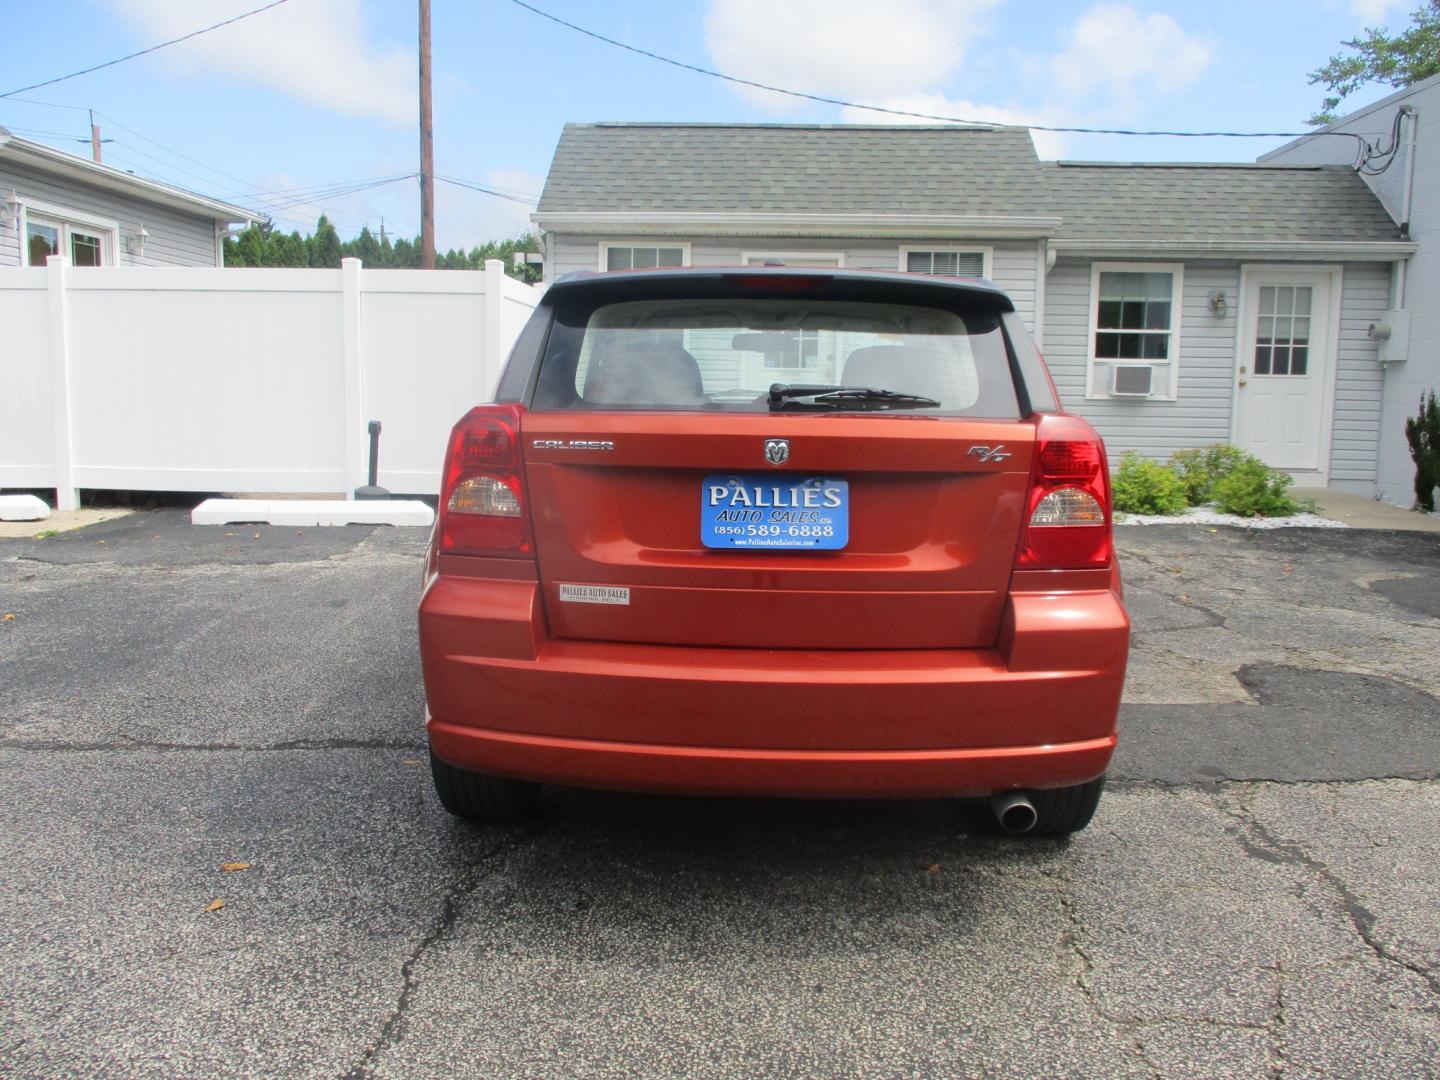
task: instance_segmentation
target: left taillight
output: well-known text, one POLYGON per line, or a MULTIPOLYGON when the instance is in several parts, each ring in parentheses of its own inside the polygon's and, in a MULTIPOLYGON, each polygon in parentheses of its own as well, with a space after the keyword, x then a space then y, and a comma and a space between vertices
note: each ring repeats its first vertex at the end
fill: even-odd
POLYGON ((447 449, 439 507, 439 550, 447 553, 501 557, 531 557, 532 545, 520 452, 521 408, 517 405, 484 405, 475 407, 454 426, 447 449))
POLYGON ((1023 569, 1081 569, 1109 567, 1113 556, 1110 479, 1103 443, 1089 423, 1067 414, 1046 414, 1037 421, 1035 455, 1016 567, 1023 569))

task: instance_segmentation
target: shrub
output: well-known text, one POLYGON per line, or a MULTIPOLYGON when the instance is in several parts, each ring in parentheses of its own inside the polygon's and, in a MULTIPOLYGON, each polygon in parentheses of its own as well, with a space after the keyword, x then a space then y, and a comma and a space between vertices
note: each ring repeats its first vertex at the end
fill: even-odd
POLYGON ((1435 511, 1434 490, 1440 483, 1440 409, 1437 405, 1435 392, 1431 390, 1427 397, 1422 393, 1417 417, 1406 419, 1405 433, 1416 469, 1415 479, 1416 509, 1425 512, 1435 511))
POLYGON ((1178 451, 1171 456, 1170 467, 1179 476, 1185 487, 1187 500, 1190 506, 1202 505, 1214 499, 1214 488, 1218 481, 1228 475, 1244 462, 1258 460, 1239 448, 1226 444, 1214 444, 1205 448, 1178 451))
POLYGON ((1266 517, 1285 516, 1295 513, 1299 506, 1286 492, 1293 481, 1289 474, 1269 468, 1248 454, 1246 459, 1214 484, 1213 497, 1219 511, 1245 517, 1262 516, 1266 517))
POLYGON ((1113 481, 1114 508, 1121 512, 1145 514, 1172 515, 1181 513, 1187 508, 1186 490, 1182 481, 1171 469, 1139 456, 1134 450, 1123 455, 1119 469, 1113 481))

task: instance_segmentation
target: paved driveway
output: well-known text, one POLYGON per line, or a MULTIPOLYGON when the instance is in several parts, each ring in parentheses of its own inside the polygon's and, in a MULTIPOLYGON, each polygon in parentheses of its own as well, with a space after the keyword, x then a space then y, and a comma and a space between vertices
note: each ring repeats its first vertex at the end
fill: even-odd
POLYGON ((190 529, 177 514, 154 512, 43 541, 0 541, 0 668, 0 1076, 494 1076, 1413 1075, 1435 1069, 1440 1049, 1440 538, 1416 534, 1128 528, 1120 536, 1137 631, 1121 755, 1093 828, 1066 844, 997 837, 980 812, 942 803, 729 802, 568 793, 553 798, 534 827, 467 829, 438 811, 423 762, 413 611, 423 536, 402 530, 190 529))

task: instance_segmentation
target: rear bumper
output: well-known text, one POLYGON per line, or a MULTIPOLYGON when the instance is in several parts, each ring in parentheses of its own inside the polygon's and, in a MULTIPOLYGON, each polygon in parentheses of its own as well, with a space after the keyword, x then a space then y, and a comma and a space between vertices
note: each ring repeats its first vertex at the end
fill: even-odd
POLYGON ((1116 591, 1011 594, 997 647, 990 650, 861 650, 828 652, 654 646, 547 639, 536 582, 443 575, 432 579, 421 605, 420 626, 431 744, 438 757, 460 767, 573 786, 742 795, 851 796, 977 796, 1012 787, 1045 788, 1085 782, 1104 772, 1115 747, 1115 727, 1128 647, 1129 623, 1116 591))
POLYGON ((1116 735, 1067 744, 950 750, 879 751, 792 751, 625 743, 537 736, 431 721, 427 725, 432 748, 441 759, 461 767, 573 786, 701 794, 816 797, 908 797, 980 795, 1011 787, 1038 788, 1083 782, 1104 773, 1115 746, 1116 735))

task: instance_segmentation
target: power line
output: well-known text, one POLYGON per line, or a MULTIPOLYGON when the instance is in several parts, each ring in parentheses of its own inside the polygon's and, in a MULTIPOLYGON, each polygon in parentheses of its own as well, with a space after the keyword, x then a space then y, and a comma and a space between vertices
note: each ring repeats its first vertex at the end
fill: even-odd
POLYGON ((164 48, 199 36, 224 27, 269 10, 288 2, 288 0, 272 0, 272 2, 222 21, 121 57, 77 71, 23 87, 4 93, 0 93, 0 98, 4 98, 71 79, 122 63, 157 51, 164 48))
MULTIPOLYGON (((259 209, 264 209, 265 196, 308 193, 314 196, 307 204, 296 203, 292 205, 314 205, 334 216, 350 218, 368 224, 370 215, 331 206, 322 199, 332 197, 325 189, 345 187, 358 181, 335 182, 286 189, 266 190, 251 181, 219 169, 158 141, 109 114, 99 110, 93 110, 95 115, 167 153, 196 165, 209 172, 241 184, 244 190, 216 184, 214 180, 156 156, 122 139, 117 144, 162 166, 167 170, 188 176, 224 193, 257 202, 259 209)), ((11 98, 15 102, 40 106, 86 112, 86 107, 22 98, 11 98)), ((69 139, 69 134, 58 132, 43 132, 36 129, 12 128, 17 132, 69 139)), ((307 228, 309 223, 287 215, 284 219, 307 228)), ((135 165, 121 157, 116 158, 128 164, 135 165)), ((155 172, 138 166, 142 171, 155 172)))
MULTIPOLYGON (((89 107, 77 106, 59 103, 42 101, 35 99, 12 97, 13 101, 18 103, 83 112, 90 111, 89 107)), ((4 95, 8 98, 12 95, 4 95)))
MULTIPOLYGON (((350 186, 326 193, 326 197, 338 197, 393 184, 399 182, 416 178, 418 174, 412 173, 398 176, 356 183, 350 186)), ((282 210, 296 206, 309 204, 310 199, 301 197, 288 202, 277 202, 261 209, 276 210, 282 210)))
MULTIPOLYGON (((123 152, 112 150, 107 156, 107 162, 123 166, 132 174, 145 176, 168 183, 173 181, 152 166, 146 166, 131 159, 123 152)), ((286 215, 275 214, 270 216, 279 221, 284 221, 297 228, 309 229, 312 223, 300 218, 286 215)), ((128 144, 118 144, 127 151, 136 150, 128 144)))
POLYGON ((36 136, 63 139, 69 141, 90 142, 88 137, 78 137, 71 133, 28 128, 7 125, 5 130, 28 136, 36 136))
POLYGON ((1255 132, 1110 129, 1032 124, 1010 124, 911 111, 855 102, 766 84, 680 61, 609 37, 565 20, 521 0, 510 0, 516 5, 554 23, 606 44, 688 71, 740 85, 820 103, 905 117, 991 128, 1015 128, 1057 133, 1157 137, 1205 138, 1214 137, 1251 138, 1292 138, 1320 134, 1342 135, 1360 139, 1351 132, 1255 132))
MULTIPOLYGON (((261 202, 260 209, 264 209, 265 196, 307 193, 314 196, 304 204, 320 207, 335 215, 357 219, 369 224, 370 216, 354 211, 333 207, 324 200, 335 196, 324 189, 343 187, 363 181, 341 181, 284 189, 265 190, 253 182, 226 172, 162 143, 107 114, 96 110, 97 115, 165 152, 194 164, 205 170, 238 183, 248 190, 221 187, 219 189, 244 198, 261 202)), ((130 144, 130 149, 185 174, 213 185, 214 181, 152 156, 130 144)), ((390 179, 404 179, 404 175, 390 179)))
MULTIPOLYGON (((264 210, 272 203, 284 202, 288 205, 314 205, 329 209, 331 213, 354 218, 368 222, 369 216, 357 212, 329 207, 320 199, 334 197, 355 185, 367 185, 379 182, 392 182, 403 177, 350 180, 285 189, 263 190, 252 184, 246 185, 253 190, 241 191, 220 187, 219 190, 241 197, 255 204, 257 209, 264 210)), ((159 164, 170 170, 213 184, 208 178, 157 157, 125 141, 117 141, 118 145, 159 164)))
POLYGON ((539 202, 536 197, 494 189, 476 183, 442 175, 436 173, 436 179, 452 185, 532 207, 539 202))

